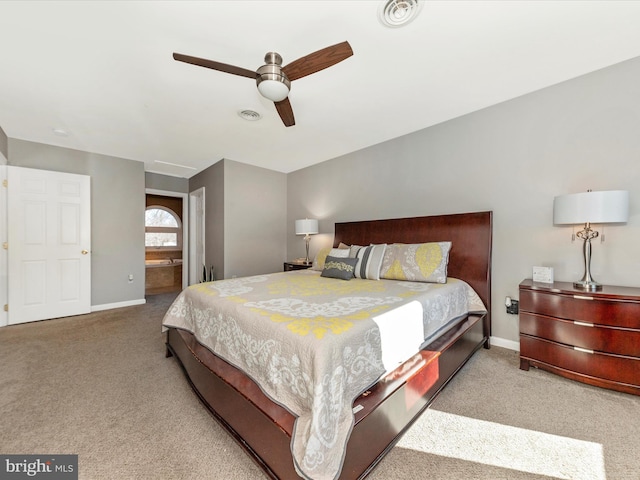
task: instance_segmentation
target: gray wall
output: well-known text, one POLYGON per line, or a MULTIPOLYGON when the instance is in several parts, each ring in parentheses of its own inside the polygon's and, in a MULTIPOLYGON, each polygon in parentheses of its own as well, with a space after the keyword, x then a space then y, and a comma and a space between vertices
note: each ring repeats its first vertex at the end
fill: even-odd
POLYGON ((15 139, 9 139, 9 165, 85 175, 91 176, 92 260, 92 275, 91 302, 92 306, 144 300, 144 232, 145 186, 144 163, 15 139), (128 274, 134 274, 134 282, 128 283, 128 274))
POLYGON ((225 171, 223 159, 189 179, 189 192, 205 187, 205 260, 208 267, 214 266, 216 279, 224 278, 225 265, 224 250, 225 215, 224 211, 225 201, 224 178, 225 171))
POLYGON ((286 250, 286 223, 287 183, 286 174, 225 159, 225 278, 282 271, 286 250))
POLYGON ((0 129, 0 164, 6 164, 6 163, 8 156, 8 138, 1 126, 0 129))
POLYGON ((507 294, 517 299, 520 280, 530 277, 534 265, 553 266, 556 280, 571 281, 580 279, 584 273, 581 241, 571 242, 572 227, 553 227, 552 222, 553 196, 588 190, 630 190, 630 220, 625 226, 605 226, 606 242, 593 245, 592 275, 601 283, 640 286, 640 247, 637 241, 640 229, 640 59, 635 59, 420 131, 288 174, 287 238, 288 258, 304 256, 304 242, 292 232, 294 219, 307 217, 320 219, 320 234, 312 237, 311 254, 332 242, 333 222, 489 210, 494 211, 493 278, 493 336, 518 342, 518 318, 505 313, 504 298, 507 294))
POLYGON ((216 278, 228 278, 281 271, 286 249, 286 202, 287 183, 285 174, 225 159, 189 179, 189 191, 205 186, 206 232, 206 258, 209 265, 213 264, 217 273, 216 278))
POLYGON ((189 193, 189 180, 185 178, 174 177, 150 172, 145 172, 145 184, 146 188, 180 193, 189 193))

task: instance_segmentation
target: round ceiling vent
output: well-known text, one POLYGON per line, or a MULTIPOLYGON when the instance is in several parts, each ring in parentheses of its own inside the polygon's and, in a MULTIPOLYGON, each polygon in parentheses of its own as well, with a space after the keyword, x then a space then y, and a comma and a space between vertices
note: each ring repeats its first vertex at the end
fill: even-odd
POLYGON ((238 112, 238 115, 243 119, 249 121, 256 121, 260 119, 261 119, 261 115, 257 112, 252 110, 243 110, 238 112))
POLYGON ((69 135, 67 131, 61 128, 53 128, 52 130, 55 135, 62 137, 68 137, 69 135))
POLYGON ((385 2, 380 5, 379 14, 379 19, 385 26, 392 27, 399 27, 405 25, 413 20, 418 14, 423 1, 419 4, 418 0, 385 0, 385 2))

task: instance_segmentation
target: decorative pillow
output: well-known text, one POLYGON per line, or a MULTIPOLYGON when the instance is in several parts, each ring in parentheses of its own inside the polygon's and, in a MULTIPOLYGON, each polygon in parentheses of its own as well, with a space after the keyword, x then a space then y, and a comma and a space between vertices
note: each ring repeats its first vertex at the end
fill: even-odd
POLYGON ((328 255, 339 258, 344 258, 349 257, 350 250, 348 249, 332 248, 328 247, 322 249, 318 251, 312 265, 311 270, 322 271, 324 267, 325 260, 328 255))
POLYGON ((341 242, 340 241, 338 248, 339 249, 349 249, 350 247, 350 246, 345 244, 341 242))
POLYGON ((354 277, 354 269, 358 259, 352 258, 343 258, 328 256, 327 255, 321 275, 323 277, 336 278, 338 279, 349 280, 354 277))
POLYGON ((365 279, 380 280, 380 270, 386 247, 386 244, 380 244, 378 245, 371 245, 367 247, 351 246, 351 256, 355 257, 358 261, 355 268, 355 277, 365 279))
POLYGON ((452 242, 435 242, 419 244, 394 244, 387 246, 380 271, 380 277, 384 279, 403 280, 432 283, 446 283, 447 277, 447 266, 452 242))

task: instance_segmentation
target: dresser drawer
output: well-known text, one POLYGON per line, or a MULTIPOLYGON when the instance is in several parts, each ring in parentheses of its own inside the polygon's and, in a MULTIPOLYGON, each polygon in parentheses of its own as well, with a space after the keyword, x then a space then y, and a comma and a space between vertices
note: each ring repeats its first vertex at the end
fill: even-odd
POLYGON ((640 302, 618 300, 614 301, 590 296, 588 292, 574 295, 527 290, 522 289, 520 293, 520 312, 530 312, 570 320, 575 320, 602 325, 609 325, 626 328, 640 329, 640 302))
POLYGON ((521 351, 520 356, 530 360, 543 362, 565 370, 593 377, 636 386, 640 385, 640 358, 608 354, 599 352, 589 353, 581 351, 565 345, 542 339, 521 335, 520 340, 521 351))
POLYGON ((593 325, 586 322, 579 322, 520 312, 520 333, 542 338, 564 344, 603 352, 640 357, 640 330, 635 330, 606 326, 593 325))

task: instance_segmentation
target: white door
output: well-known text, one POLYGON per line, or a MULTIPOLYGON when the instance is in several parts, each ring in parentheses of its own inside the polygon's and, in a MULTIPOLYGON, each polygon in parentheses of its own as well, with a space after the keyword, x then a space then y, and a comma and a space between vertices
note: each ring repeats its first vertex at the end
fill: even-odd
POLYGON ((0 327, 5 327, 8 323, 8 316, 4 305, 8 305, 7 292, 8 277, 7 270, 7 252, 6 247, 8 246, 7 233, 7 223, 6 219, 7 211, 6 180, 7 170, 7 166, 1 163, 5 162, 4 157, 0 151, 0 179, 2 182, 2 186, 0 186, 0 241, 2 244, 2 248, 0 248, 0 327))
POLYGON ((86 313, 90 312, 91 304, 90 206, 90 176, 8 166, 8 323, 12 324, 86 313))

